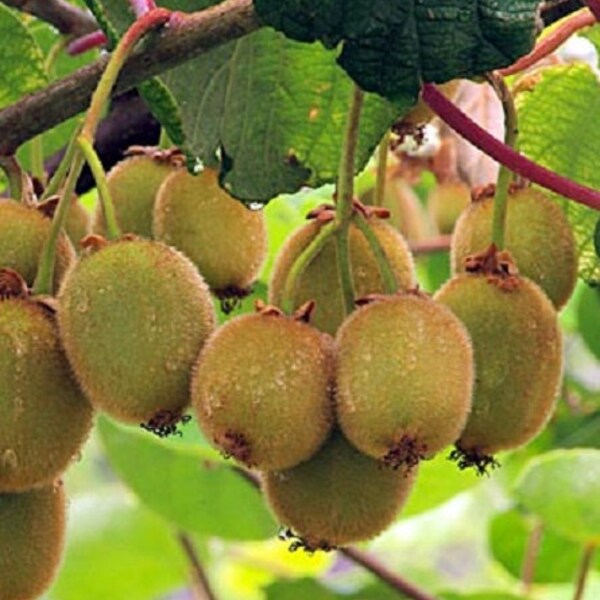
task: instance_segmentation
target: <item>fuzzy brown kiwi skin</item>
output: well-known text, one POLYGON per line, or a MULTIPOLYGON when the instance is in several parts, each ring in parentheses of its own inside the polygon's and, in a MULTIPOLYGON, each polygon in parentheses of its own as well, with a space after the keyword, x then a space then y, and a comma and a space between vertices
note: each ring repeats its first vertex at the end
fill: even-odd
MULTIPOLYGON (((41 254, 46 240, 50 232, 51 220, 35 208, 28 207, 18 202, 8 199, 0 199, 0 268, 11 268, 19 272, 31 288, 35 279, 41 254)), ((60 234, 57 244, 56 266, 54 278, 54 290, 56 291, 66 272, 74 262, 76 257, 75 250, 66 235, 60 234)))
POLYGON ((256 313, 239 316, 220 327, 209 339, 196 362, 192 384, 192 400, 202 431, 225 454, 250 467, 268 470, 289 468, 313 456, 327 438, 333 424, 333 340, 313 327, 278 313, 256 313))
POLYGON ((0 494, 0 594, 0 600, 32 600, 40 596, 50 585, 56 573, 63 552, 66 522, 66 499, 62 483, 57 482, 48 486, 18 494, 0 494))
POLYGON ((337 429, 331 437, 313 458, 291 469, 262 473, 264 491, 271 509, 278 520, 292 531, 298 542, 294 542, 293 547, 301 546, 308 550, 327 550, 355 542, 369 540, 376 536, 392 523, 407 498, 416 474, 416 469, 407 472, 390 468, 356 450, 337 429))
MULTIPOLYGON (((531 188, 512 191, 508 196, 505 239, 505 249, 511 253, 519 273, 535 282, 543 289, 558 310, 564 306, 570 297, 576 284, 578 264, 576 244, 570 224, 560 206, 540 191, 531 188)), ((485 250, 491 238, 493 211, 493 197, 485 197, 471 203, 458 219, 451 245, 451 262, 454 273, 465 273, 465 259, 469 256, 485 250)))
MULTIPOLYGON (((307 267, 297 282, 295 291, 292 296, 293 308, 297 309, 307 301, 314 300, 316 304, 311 320, 312 325, 333 336, 345 317, 345 312, 339 279, 336 255, 335 240, 331 238, 322 250, 307 267)), ((359 298, 371 294, 384 293, 384 285, 375 260, 365 238, 355 225, 349 227, 350 255, 355 291, 355 297, 359 298)), ((287 277, 296 259, 320 231, 321 226, 319 222, 312 221, 300 228, 289 238, 278 254, 269 285, 269 302, 277 306, 281 306, 287 277)), ((396 275, 400 289, 409 289, 415 286, 414 263, 406 241, 393 227, 378 219, 370 218, 369 223, 383 247, 396 275)))
POLYGON ((336 337, 337 362, 336 375, 336 401, 339 424, 346 437, 361 451, 394 467, 416 465, 420 460, 433 457, 436 453, 456 441, 465 426, 471 408, 474 374, 472 345, 466 329, 449 309, 418 291, 375 298, 352 313, 341 326, 336 337))
POLYGON ((476 376, 472 411, 466 426, 458 441, 455 456, 463 466, 473 465, 484 470, 493 455, 500 451, 517 448, 527 443, 541 431, 551 416, 557 401, 562 375, 562 341, 554 307, 540 288, 530 280, 514 275, 507 280, 499 279, 482 274, 464 274, 455 276, 436 293, 435 299, 448 307, 462 320, 470 334, 474 349, 476 376))
POLYGON ((87 438, 92 426, 93 412, 74 379, 60 342, 54 315, 46 306, 29 299, 9 298, 0 301, 0 492, 17 492, 48 483, 60 475, 77 454, 87 438))
POLYGON ((215 314, 208 288, 192 263, 179 252, 159 242, 135 238, 112 242, 84 256, 69 274, 60 290, 58 316, 62 341, 76 377, 93 406, 126 423, 145 423, 151 428, 156 424, 160 434, 180 417, 190 401, 189 387, 192 366, 202 346, 215 326, 215 314))

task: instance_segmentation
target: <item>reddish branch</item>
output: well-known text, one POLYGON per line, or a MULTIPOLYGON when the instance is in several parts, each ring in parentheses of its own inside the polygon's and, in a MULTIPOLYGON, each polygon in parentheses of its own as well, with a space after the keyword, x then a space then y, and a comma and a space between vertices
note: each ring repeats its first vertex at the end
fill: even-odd
POLYGON ((596 17, 588 10, 584 10, 579 12, 574 13, 567 18, 553 31, 545 37, 537 44, 532 52, 522 57, 512 65, 498 71, 503 76, 511 75, 522 71, 530 67, 553 52, 575 33, 583 28, 593 25, 596 21, 596 17))
POLYGON ((69 54, 73 56, 81 54, 95 48, 102 47, 107 44, 108 40, 104 32, 100 30, 97 30, 93 32, 77 38, 68 44, 67 50, 69 54))
POLYGON ((529 180, 568 198, 600 211, 600 192, 589 187, 581 185, 554 172, 536 163, 517 152, 490 134, 471 119, 449 100, 432 84, 424 84, 422 90, 422 99, 443 121, 469 142, 500 163, 515 173, 529 180))
POLYGON ((67 35, 80 36, 91 32, 97 29, 98 25, 92 15, 84 11, 64 0, 2 0, 3 3, 11 7, 32 15, 47 22, 55 27, 63 34, 67 35))

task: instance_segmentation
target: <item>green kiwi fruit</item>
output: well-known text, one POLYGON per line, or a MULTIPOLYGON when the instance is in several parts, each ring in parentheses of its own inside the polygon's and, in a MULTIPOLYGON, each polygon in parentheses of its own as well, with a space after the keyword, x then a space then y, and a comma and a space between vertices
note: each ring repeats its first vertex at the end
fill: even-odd
POLYGON ((58 567, 63 549, 66 524, 66 501, 62 483, 55 483, 46 487, 17 494, 0 494, 0 600, 33 600, 41 595, 50 585, 58 567))
MULTIPOLYGON (((67 213, 65 224, 65 231, 73 246, 77 252, 80 248, 80 242, 91 233, 92 229, 91 216, 79 201, 77 196, 73 195, 72 200, 67 213)), ((53 196, 39 205, 38 209, 51 219, 53 217, 59 202, 59 196, 53 196)))
POLYGON ((362 452, 396 467, 401 465, 412 466, 422 459, 431 457, 440 450, 456 441, 464 427, 471 405, 474 369, 471 343, 464 327, 450 310, 417 291, 389 296, 383 296, 359 308, 346 319, 338 331, 336 339, 337 358, 336 403, 340 427, 347 438, 362 452))
POLYGON ((469 205, 471 201, 471 191, 468 185, 460 180, 439 181, 429 192, 427 202, 428 210, 432 220, 440 234, 451 234, 459 217, 469 205))
POLYGON ((189 402, 190 370, 202 346, 214 327, 215 315, 208 289, 193 264, 179 252, 161 243, 140 238, 124 239, 111 243, 94 240, 98 247, 90 249, 67 276, 60 290, 58 317, 62 340, 74 372, 88 398, 94 407, 126 422, 155 425, 158 433, 172 421, 176 421, 189 402))
POLYGON ((437 292, 434 299, 450 308, 465 325, 473 343, 476 375, 472 409, 466 426, 457 443, 461 463, 485 467, 488 457, 501 450, 516 448, 525 444, 538 434, 548 421, 555 406, 562 376, 562 342, 555 309, 541 289, 533 282, 517 275, 495 277, 485 273, 456 275, 437 292))
MULTIPOLYGON (((37 273, 39 260, 50 231, 51 219, 35 208, 26 206, 13 200, 5 199, 0 199, 0 268, 10 268, 18 271, 25 280, 28 286, 32 287, 37 273)), ((60 235, 57 245, 57 254, 54 281, 54 288, 57 289, 59 283, 75 258, 75 252, 73 246, 65 235, 60 235)))
MULTIPOLYGON (((578 265, 576 245, 570 224, 560 206, 544 193, 535 189, 519 189, 508 196, 505 235, 505 249, 511 253, 519 273, 537 283, 551 299, 557 309, 562 308, 571 295, 576 282, 578 265)), ((491 238, 493 211, 493 198, 488 197, 474 202, 466 209, 457 222, 451 245, 451 259, 454 272, 459 273, 465 272, 465 259, 469 256, 486 250, 491 238)))
POLYGON ((202 351, 197 362, 192 383, 192 397, 201 427, 208 438, 226 454, 249 466, 267 470, 288 468, 310 458, 326 439, 333 423, 332 381, 333 377, 333 340, 313 327, 271 309, 262 312, 242 315, 226 323, 213 334, 202 351))
MULTIPOLYGON (((154 205, 159 187, 180 161, 179 154, 173 151, 161 151, 151 147, 134 147, 125 159, 115 165, 107 175, 107 182, 113 203, 116 219, 122 232, 134 234, 150 239, 152 238, 152 226, 154 205)), ((106 235, 106 225, 101 203, 98 202, 93 222, 93 232, 102 235, 106 235)))
POLYGON ((26 298, 2 298, 0 302, 0 492, 20 491, 52 481, 62 473, 81 448, 92 426, 92 410, 72 376, 69 364, 61 346, 53 313, 47 306, 26 298))
POLYGON ((407 472, 392 469, 361 453, 348 443, 340 432, 335 431, 332 436, 312 459, 293 468, 281 471, 272 471, 263 474, 264 489, 269 504, 277 519, 285 526, 291 529, 308 550, 327 549, 373 538, 380 533, 392 523, 406 499, 411 489, 416 469, 407 472))
POLYGON ((154 215, 153 230, 156 238, 174 246, 188 256, 197 267, 213 291, 227 295, 246 290, 255 280, 266 256, 267 246, 266 224, 263 212, 251 210, 232 197, 219 186, 217 171, 206 168, 198 176, 191 175, 184 169, 179 169, 165 180, 158 193, 154 215))
MULTIPOLYGON (((312 320, 313 325, 325 332, 334 334, 345 317, 345 312, 337 260, 336 240, 331 237, 298 278, 291 298, 294 308, 298 308, 307 301, 314 300, 316 304, 312 320)), ((350 260, 356 298, 384 292, 384 285, 374 256, 366 239, 354 224, 350 224, 349 231, 350 260)), ((269 302, 280 307, 282 303, 287 277, 296 260, 319 233, 322 225, 318 220, 309 222, 298 230, 289 238, 280 251, 275 264, 269 287, 269 302)), ((409 289, 415 286, 414 264, 409 248, 401 235, 391 226, 371 216, 369 223, 384 250, 398 281, 399 289, 409 289)))

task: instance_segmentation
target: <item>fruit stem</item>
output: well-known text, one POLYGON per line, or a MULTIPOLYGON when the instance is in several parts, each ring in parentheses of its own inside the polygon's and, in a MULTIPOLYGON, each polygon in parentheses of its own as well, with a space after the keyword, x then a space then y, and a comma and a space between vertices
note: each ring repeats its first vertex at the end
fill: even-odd
POLYGON ((386 256, 385 252, 376 235, 373 231, 367 219, 359 213, 354 214, 353 221, 366 239, 372 251, 377 264, 378 269, 382 278, 384 286, 384 290, 386 294, 393 294, 398 291, 398 282, 395 274, 389 263, 388 257, 386 256))
POLYGON ((352 547, 340 548, 339 552, 348 558, 353 562, 359 565, 374 574, 377 578, 405 596, 413 600, 438 600, 437 598, 421 590, 414 585, 393 572, 372 556, 357 549, 352 547))
POLYGON ((82 136, 78 136, 77 144, 88 164, 95 180, 103 210, 106 226, 107 239, 112 240, 118 239, 121 235, 121 232, 117 220, 112 197, 107 182, 106 174, 99 157, 90 141, 82 136))
POLYGON ((329 223, 321 227, 320 231, 311 242, 297 258, 291 268, 287 276, 282 297, 281 309, 287 314, 292 314, 294 310, 293 299, 293 293, 297 282, 306 268, 314 258, 322 249, 327 241, 336 230, 334 223, 329 223))
POLYGON ((336 229, 337 259, 345 311, 346 315, 353 311, 354 305, 354 290, 349 251, 349 238, 348 229, 353 210, 353 190, 356 147, 358 141, 360 117, 364 99, 364 93, 357 85, 353 85, 351 95, 350 107, 348 112, 339 169, 336 193, 336 229))
POLYGON ((590 543, 585 546, 577 580, 575 592, 572 600, 582 600, 584 595, 585 587, 590 570, 591 570, 592 560, 597 547, 594 543, 590 543))
POLYGON ((11 198, 29 205, 34 204, 33 191, 30 180, 27 174, 21 167, 15 155, 5 156, 0 156, 0 167, 6 175, 8 182, 11 198))
POLYGON ((422 100, 448 125, 468 141, 493 159, 506 166, 516 173, 529 180, 555 192, 560 195, 600 211, 600 192, 594 189, 577 183, 556 173, 532 161, 495 138, 470 118, 443 95, 434 84, 427 83, 422 86, 422 100))
MULTIPOLYGON (((492 241, 498 250, 504 250, 507 206, 509 189, 513 174, 505 165, 501 165, 499 171, 495 189, 492 228, 492 241)), ((505 124, 505 143, 507 147, 514 148, 517 140, 518 132, 518 119, 513 97, 502 76, 495 74, 489 74, 488 80, 502 104, 505 124)))
POLYGON ((80 129, 81 128, 77 127, 69 142, 64 155, 57 169, 45 189, 41 199, 44 200, 58 193, 66 177, 70 167, 73 162, 77 148, 76 142, 80 129))
POLYGON ((65 221, 72 198, 75 191, 76 184, 84 162, 82 154, 77 153, 74 158, 55 213, 53 217, 51 228, 42 252, 35 280, 33 286, 32 291, 34 295, 48 295, 52 294, 57 242, 65 221))
POLYGON ((523 591, 527 596, 530 592, 535 576, 535 571, 536 563, 538 558, 544 531, 543 523, 537 520, 529 536, 523 559, 521 570, 521 579, 523 586, 523 591))
POLYGON ((387 169, 387 163, 389 151, 391 132, 389 129, 384 135, 380 143, 377 154, 377 165, 376 184, 373 201, 373 205, 379 207, 383 206, 385 193, 387 169))
POLYGON ((205 600, 217 600, 213 592, 191 537, 183 531, 177 532, 177 538, 190 564, 193 582, 195 587, 201 592, 201 597, 205 600))

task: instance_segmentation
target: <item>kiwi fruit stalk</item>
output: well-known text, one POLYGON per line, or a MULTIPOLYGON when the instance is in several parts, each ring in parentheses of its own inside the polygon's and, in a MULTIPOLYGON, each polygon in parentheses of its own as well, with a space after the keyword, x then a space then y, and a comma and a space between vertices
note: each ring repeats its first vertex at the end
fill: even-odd
POLYGON ((337 361, 336 385, 337 389, 336 402, 340 427, 349 441, 362 452, 396 467, 403 465, 414 466, 419 460, 431 457, 440 450, 456 441, 464 427, 471 407, 474 371, 471 343, 465 328, 449 309, 417 291, 376 298, 350 315, 341 326, 336 337, 337 361))
POLYGON ((485 467, 491 456, 501 450, 513 449, 525 444, 536 436, 546 424, 555 407, 562 375, 562 349, 561 336, 554 307, 539 287, 529 279, 516 275, 495 277, 485 273, 455 275, 437 293, 434 299, 450 308, 465 325, 473 343, 476 371, 473 405, 467 424, 456 445, 459 464, 485 467))
POLYGON ((275 516, 283 525, 291 530, 302 546, 309 550, 327 550, 350 543, 369 540, 379 534, 392 523, 407 498, 412 486, 416 469, 408 473, 383 466, 380 462, 359 452, 337 430, 315 456, 308 461, 288 470, 263 473, 264 490, 269 504, 275 516))
MULTIPOLYGON (((79 201, 77 196, 73 195, 71 203, 69 207, 64 225, 66 233, 76 251, 81 250, 80 242, 92 232, 92 221, 89 213, 79 201)), ((58 206, 60 196, 53 196, 39 205, 38 209, 50 218, 53 218, 55 212, 58 206)))
MULTIPOLYGON (((29 287, 32 287, 37 274, 38 266, 45 243, 50 233, 51 219, 46 216, 38 209, 7 199, 0 199, 0 268, 10 268, 16 270, 24 279, 29 287)), ((54 290, 58 289, 58 285, 75 259, 75 250, 66 235, 62 234, 58 238, 54 283, 54 290)))
MULTIPOLYGON (((338 266, 336 242, 332 236, 299 276, 290 299, 295 310, 308 301, 315 300, 315 308, 311 321, 314 326, 327 333, 334 334, 346 316, 338 266)), ((359 298, 370 294, 385 293, 384 283, 379 271, 376 260, 366 239, 356 226, 352 222, 349 227, 349 250, 355 297, 359 298)), ((322 224, 317 220, 308 223, 295 232, 283 246, 276 260, 269 287, 269 302, 277 306, 282 305, 288 275, 296 260, 319 233, 322 224)), ((375 217, 370 217, 369 224, 378 239, 395 274, 400 289, 409 289, 415 286, 414 263, 408 246, 404 239, 394 228, 375 217)))
MULTIPOLYGON (((576 282, 578 263, 576 244, 570 224, 559 205, 542 192, 530 187, 511 192, 508 197, 505 233, 505 249, 511 253, 520 274, 532 280, 540 286, 559 310, 564 305, 572 294, 576 282)), ((490 242, 493 216, 493 198, 487 197, 474 202, 463 212, 456 225, 451 247, 451 261, 454 272, 463 273, 466 269, 466 260, 469 256, 486 250, 490 242)))
POLYGON ((263 212, 251 210, 230 195, 219 186, 216 170, 206 168, 197 176, 191 175, 183 168, 170 175, 159 189, 154 213, 153 230, 156 238, 176 247, 192 260, 213 291, 220 295, 229 296, 243 295, 257 277, 266 256, 267 246, 266 224, 263 212))
POLYGON ((58 482, 45 487, 17 494, 0 493, 0 600, 35 600, 48 588, 54 577, 63 551, 66 523, 66 500, 62 484, 58 482))
MULTIPOLYGON (((50 308, 31 299, 3 297, 0 301, 0 411, 0 492, 20 491, 50 482, 63 472, 84 443, 92 425, 92 410, 71 374, 70 367, 62 349, 54 316, 50 308)), ((0 279, 6 280, 6 270, 0 270, 0 279)))
MULTIPOLYGON (((134 234, 150 239, 152 238, 152 229, 153 213, 156 197, 159 187, 176 166, 182 164, 183 160, 180 153, 174 150, 163 151, 153 147, 135 147, 130 148, 125 159, 114 166, 107 175, 107 183, 113 203, 116 217, 122 232, 134 234)), ((98 202, 94 218, 93 231, 101 235, 106 235, 106 224, 101 203, 98 202)))
POLYGON ((224 453, 251 467, 268 470, 289 468, 312 457, 326 439, 333 423, 332 381, 333 377, 333 340, 327 335, 304 323, 268 308, 256 314, 246 314, 229 321, 213 334, 202 351, 197 362, 192 383, 192 399, 203 431, 224 453))
POLYGON ((69 274, 60 290, 58 317, 62 340, 75 375, 93 406, 124 422, 155 424, 158 432, 172 420, 177 420, 190 401, 189 389, 191 368, 200 350, 215 324, 215 316, 207 286, 192 263, 179 252, 161 243, 137 238, 108 243, 91 238, 95 244, 69 274))

